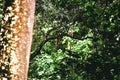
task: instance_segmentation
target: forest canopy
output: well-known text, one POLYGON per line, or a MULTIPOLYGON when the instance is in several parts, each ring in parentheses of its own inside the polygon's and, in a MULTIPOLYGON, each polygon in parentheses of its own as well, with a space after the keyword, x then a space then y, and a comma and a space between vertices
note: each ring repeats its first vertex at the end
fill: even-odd
POLYGON ((118 0, 37 0, 36 3, 36 16, 34 29, 33 36, 33 43, 31 55, 31 60, 29 72, 29 78, 31 79, 52 80, 119 80, 120 78, 120 30, 120 1, 118 0))
MULTIPOLYGON (((36 0, 36 5, 35 22, 33 34, 33 40, 31 52, 28 80, 120 80, 120 1, 118 0, 36 0)), ((0 17, 1 19, 2 9, 2 5, 1 0, 0 1, 0 17)))

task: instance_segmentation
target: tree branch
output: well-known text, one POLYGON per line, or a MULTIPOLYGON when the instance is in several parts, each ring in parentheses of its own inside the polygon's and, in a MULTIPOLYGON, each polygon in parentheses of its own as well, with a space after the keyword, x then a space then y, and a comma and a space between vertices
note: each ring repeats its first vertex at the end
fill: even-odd
MULTIPOLYGON (((63 38, 65 36, 69 37, 73 39, 83 40, 89 38, 93 39, 92 38, 92 37, 81 38, 79 37, 75 37, 75 35, 71 35, 66 33, 65 33, 61 34, 61 35, 49 38, 46 39, 41 42, 38 47, 31 55, 30 60, 31 60, 37 56, 38 55, 39 55, 42 48, 48 41, 53 40, 59 37, 59 38, 63 38)), ((78 34, 77 36, 79 36, 78 34)))
POLYGON ((77 34, 78 35, 75 34, 71 35, 66 33, 62 35, 65 36, 69 37, 73 39, 82 40, 87 39, 90 38, 88 39, 93 39, 93 37, 87 37, 83 38, 77 34), (79 37, 78 38, 78 36, 79 36, 79 37))
POLYGON ((40 43, 37 49, 31 54, 30 59, 31 60, 37 56, 38 55, 39 55, 42 48, 48 41, 56 39, 58 37, 53 37, 46 39, 40 43))

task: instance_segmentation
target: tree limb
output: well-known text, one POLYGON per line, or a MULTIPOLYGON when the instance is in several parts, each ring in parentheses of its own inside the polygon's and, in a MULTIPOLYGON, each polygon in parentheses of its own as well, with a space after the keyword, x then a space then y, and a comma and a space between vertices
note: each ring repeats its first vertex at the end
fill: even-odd
POLYGON ((49 38, 47 38, 40 43, 38 47, 31 55, 30 60, 31 60, 37 56, 38 55, 39 55, 42 48, 48 41, 53 40, 59 37, 59 38, 63 38, 65 36, 69 37, 73 39, 83 40, 88 38, 92 39, 92 37, 81 38, 79 37, 75 37, 75 35, 71 35, 66 33, 65 33, 61 34, 61 35, 49 38))
POLYGON ((31 60, 37 56, 38 55, 39 55, 42 48, 48 41, 56 39, 58 37, 52 37, 47 39, 46 39, 40 43, 38 47, 35 51, 35 52, 32 53, 30 57, 30 61, 31 60))

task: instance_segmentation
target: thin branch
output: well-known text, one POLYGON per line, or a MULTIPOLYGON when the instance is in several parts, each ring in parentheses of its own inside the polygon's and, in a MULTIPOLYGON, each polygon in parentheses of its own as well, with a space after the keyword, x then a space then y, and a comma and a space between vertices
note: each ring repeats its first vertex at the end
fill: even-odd
POLYGON ((47 31, 46 36, 45 35, 46 39, 50 33, 57 30, 59 27, 55 27, 47 31))
POLYGON ((66 33, 67 34, 63 34, 62 36, 71 37, 69 38, 80 40, 84 40, 90 38, 88 39, 93 39, 93 37, 87 37, 83 38, 81 36, 81 38, 73 36, 75 35, 70 35, 66 33))
POLYGON ((83 40, 89 38, 93 39, 91 38, 93 37, 80 38, 82 39, 78 38, 77 38, 66 33, 64 33, 56 37, 52 37, 44 40, 40 43, 38 47, 31 55, 30 60, 31 60, 36 57, 36 56, 40 54, 42 48, 48 41, 53 40, 59 37, 59 38, 63 38, 65 36, 69 37, 73 39, 83 40))
POLYGON ((37 56, 38 55, 39 55, 42 48, 48 41, 56 39, 58 37, 53 37, 49 38, 41 42, 36 50, 31 54, 30 59, 31 60, 37 56))

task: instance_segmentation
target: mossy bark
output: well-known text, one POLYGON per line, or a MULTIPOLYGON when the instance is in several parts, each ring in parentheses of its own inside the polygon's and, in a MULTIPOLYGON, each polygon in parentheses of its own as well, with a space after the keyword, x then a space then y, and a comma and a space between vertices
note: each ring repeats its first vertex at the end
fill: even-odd
POLYGON ((27 74, 29 62, 30 51, 32 38, 32 31, 34 19, 34 18, 35 0, 4 0, 4 7, 3 11, 4 11, 3 15, 2 24, 0 31, 0 80, 27 80, 27 74))

